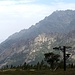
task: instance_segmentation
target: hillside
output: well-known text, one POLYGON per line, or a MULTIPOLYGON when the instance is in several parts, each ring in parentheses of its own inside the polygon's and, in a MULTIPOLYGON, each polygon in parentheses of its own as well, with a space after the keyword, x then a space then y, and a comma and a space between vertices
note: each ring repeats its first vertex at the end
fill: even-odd
POLYGON ((73 48, 73 50, 69 51, 74 55, 71 56, 74 60, 75 58, 74 59, 75 54, 74 56, 75 50, 74 52, 75 47, 74 49, 75 46, 74 43, 75 45, 75 32, 74 34, 75 28, 75 11, 73 10, 66 10, 64 11, 56 11, 54 12, 50 15, 46 17, 42 20, 34 25, 33 25, 28 29, 24 29, 19 32, 12 35, 7 38, 9 39, 7 39, 3 42, 0 44, 0 65, 2 66, 8 64, 15 64, 13 65, 23 64, 25 62, 34 64, 38 62, 39 61, 41 61, 44 57, 44 53, 46 53, 54 50, 52 49, 53 47, 61 45, 61 46, 64 45, 71 45, 73 48))

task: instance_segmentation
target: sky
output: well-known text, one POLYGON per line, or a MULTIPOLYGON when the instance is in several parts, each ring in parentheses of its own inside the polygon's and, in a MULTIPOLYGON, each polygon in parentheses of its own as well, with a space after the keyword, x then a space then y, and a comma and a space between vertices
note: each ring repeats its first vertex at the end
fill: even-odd
POLYGON ((66 10, 68 9, 75 10, 75 0, 0 0, 0 43, 6 39, 11 35, 15 33, 16 32, 18 32, 23 29, 27 29, 32 25, 34 25, 41 20, 45 18, 45 17, 50 15, 53 11, 60 10, 66 10))

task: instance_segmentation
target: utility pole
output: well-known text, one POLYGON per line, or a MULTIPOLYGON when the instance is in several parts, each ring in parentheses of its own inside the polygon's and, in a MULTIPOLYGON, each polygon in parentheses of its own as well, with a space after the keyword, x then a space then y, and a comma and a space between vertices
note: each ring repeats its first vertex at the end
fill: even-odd
POLYGON ((64 71, 66 71, 66 48, 67 47, 63 46, 63 52, 64 64, 64 71))
POLYGON ((69 57, 70 54, 66 54, 66 49, 67 49, 72 47, 65 46, 64 45, 62 49, 60 45, 59 47, 54 47, 53 49, 57 50, 61 50, 63 52, 63 56, 64 64, 64 71, 66 71, 66 55, 69 57))

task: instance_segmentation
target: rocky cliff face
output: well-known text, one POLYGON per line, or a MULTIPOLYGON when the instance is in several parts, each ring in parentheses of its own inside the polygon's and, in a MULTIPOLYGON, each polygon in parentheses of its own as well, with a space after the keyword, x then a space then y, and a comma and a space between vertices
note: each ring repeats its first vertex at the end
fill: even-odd
POLYGON ((52 34, 48 34, 42 33, 44 34, 39 34, 34 40, 28 41, 28 45, 27 43, 25 44, 21 44, 22 43, 24 42, 22 40, 20 44, 21 45, 16 44, 18 45, 13 44, 11 47, 11 48, 4 50, 5 51, 1 53, 0 56, 0 60, 1 62, 2 60, 1 65, 4 64, 4 65, 7 64, 12 64, 16 65, 23 64, 25 62, 30 63, 34 63, 34 64, 38 62, 39 60, 39 62, 44 59, 44 53, 50 52, 51 50, 50 49, 53 43, 57 41, 56 40, 57 35, 52 34))

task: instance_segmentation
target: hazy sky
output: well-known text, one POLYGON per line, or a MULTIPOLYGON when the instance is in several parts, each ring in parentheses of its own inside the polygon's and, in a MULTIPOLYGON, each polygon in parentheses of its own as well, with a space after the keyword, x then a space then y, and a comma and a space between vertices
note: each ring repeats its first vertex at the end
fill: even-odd
POLYGON ((31 25, 36 25, 34 24, 41 20, 45 18, 43 17, 50 15, 53 11, 58 10, 62 10, 71 9, 75 10, 75 0, 0 0, 0 42, 2 42, 4 40, 9 36, 16 32, 20 31, 20 30, 29 28, 31 25))

